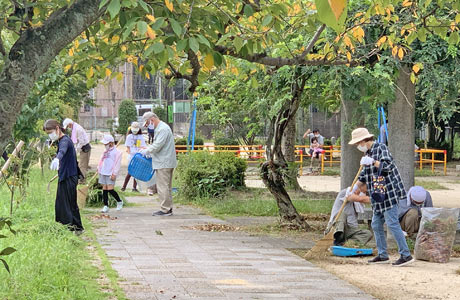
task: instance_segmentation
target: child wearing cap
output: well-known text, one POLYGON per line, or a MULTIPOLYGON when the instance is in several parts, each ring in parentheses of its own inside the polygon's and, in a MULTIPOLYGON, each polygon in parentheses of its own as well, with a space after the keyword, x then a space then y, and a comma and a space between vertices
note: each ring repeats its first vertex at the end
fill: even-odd
POLYGON ((115 181, 119 171, 120 170, 122 154, 114 145, 114 138, 110 135, 104 135, 102 142, 105 146, 105 150, 98 165, 99 180, 99 184, 103 185, 103 198, 104 206, 101 212, 106 213, 109 211, 108 202, 108 195, 109 193, 114 197, 117 202, 117 210, 121 210, 123 206, 123 202, 120 198, 118 194, 114 189, 115 181))
MULTIPOLYGON (((127 152, 129 156, 128 159, 128 164, 134 155, 147 146, 142 131, 138 122, 133 122, 130 127, 126 140, 125 145, 127 148, 127 152)), ((121 190, 125 191, 131 177, 132 176, 128 173, 125 178, 123 186, 121 190)), ((133 178, 134 182, 133 183, 133 187, 132 192, 139 192, 137 189, 137 181, 133 178)))

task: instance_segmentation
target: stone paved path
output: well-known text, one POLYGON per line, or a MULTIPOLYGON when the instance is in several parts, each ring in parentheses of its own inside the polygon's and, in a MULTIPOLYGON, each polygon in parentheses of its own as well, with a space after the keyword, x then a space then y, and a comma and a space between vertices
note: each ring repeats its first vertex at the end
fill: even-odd
POLYGON ((158 207, 157 203, 146 197, 129 198, 130 202, 144 203, 133 207, 126 207, 120 212, 110 210, 110 214, 118 219, 106 221, 108 226, 95 226, 97 237, 115 269, 122 279, 121 284, 129 299, 277 299, 354 300, 375 299, 360 290, 295 255, 283 248, 283 244, 241 232, 212 232, 193 230, 186 227, 201 224, 226 222, 204 215, 200 210, 188 207, 180 207, 175 209, 173 217, 152 217, 150 213, 158 207))

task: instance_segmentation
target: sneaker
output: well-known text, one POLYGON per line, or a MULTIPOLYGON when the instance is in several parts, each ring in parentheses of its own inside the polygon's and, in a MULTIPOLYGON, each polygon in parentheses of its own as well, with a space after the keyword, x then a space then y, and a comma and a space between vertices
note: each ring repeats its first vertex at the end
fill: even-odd
POLYGON ((168 212, 164 212, 160 210, 153 213, 152 215, 155 216, 170 216, 174 213, 172 213, 172 207, 168 212))
POLYGON ((400 267, 406 265, 407 265, 414 262, 416 260, 411 256, 407 256, 409 257, 404 258, 401 256, 398 260, 391 264, 396 267, 400 267))
POLYGON ((107 213, 109 211, 109 207, 108 206, 104 206, 102 210, 100 211, 103 213, 107 213))
POLYGON ((134 188, 133 187, 132 192, 136 192, 139 193, 139 190, 137 188, 134 188))
POLYGON ((152 189, 148 189, 147 192, 149 196, 153 196, 153 194, 154 194, 152 189))
POLYGON ((123 186, 120 190, 123 192, 126 190, 125 186, 124 188, 123 186))
POLYGON ((84 230, 82 229, 80 230, 75 230, 74 233, 76 236, 81 236, 79 235, 83 234, 84 230))
POLYGON ((374 259, 368 260, 368 264, 386 264, 390 262, 389 258, 383 258, 379 256, 375 256, 377 257, 372 258, 374 259))
POLYGON ((121 202, 117 202, 117 206, 116 210, 118 211, 122 209, 123 205, 123 201, 119 201, 121 202))

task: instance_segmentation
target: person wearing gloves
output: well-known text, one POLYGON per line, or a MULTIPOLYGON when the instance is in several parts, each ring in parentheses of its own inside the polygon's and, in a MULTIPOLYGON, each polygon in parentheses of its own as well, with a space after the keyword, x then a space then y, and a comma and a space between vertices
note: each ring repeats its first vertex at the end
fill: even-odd
POLYGON ((151 112, 146 112, 143 116, 143 121, 153 125, 155 132, 153 143, 146 148, 140 151, 143 156, 152 157, 152 168, 156 170, 155 175, 158 194, 161 202, 161 209, 153 213, 154 216, 171 216, 173 211, 172 190, 172 181, 173 171, 177 164, 174 138, 171 129, 169 125, 160 120, 156 114, 151 112))
POLYGON ((363 168, 358 181, 352 189, 352 193, 365 184, 370 195, 373 214, 371 226, 373 230, 378 252, 378 255, 367 263, 389 263, 389 258, 387 250, 387 244, 383 226, 385 222, 388 228, 391 232, 398 246, 398 250, 400 254, 400 258, 391 264, 394 266, 403 266, 415 262, 410 253, 405 237, 400 225, 398 217, 398 202, 402 199, 406 199, 406 192, 401 177, 392 157, 386 145, 374 141, 374 135, 369 133, 366 128, 358 128, 352 131, 352 138, 349 144, 353 145, 357 145, 358 150, 366 154, 362 158, 360 162, 363 168))
POLYGON ((340 191, 336 198, 332 209, 330 219, 325 234, 329 232, 333 224, 333 222, 344 201, 348 198, 348 202, 345 206, 343 211, 336 223, 334 235, 334 245, 339 246, 343 245, 348 240, 352 240, 364 245, 368 243, 372 238, 372 233, 368 230, 359 229, 358 224, 358 213, 364 213, 364 207, 362 203, 370 203, 370 198, 366 194, 366 186, 364 185, 359 189, 354 192, 356 193, 351 193, 350 188, 344 189, 340 191))
POLYGON ((76 149, 79 154, 79 166, 82 173, 85 178, 88 169, 91 152, 90 140, 85 130, 82 126, 67 117, 63 122, 63 127, 65 131, 68 127, 72 130, 71 135, 71 139, 76 149))
POLYGON ((398 216, 401 227, 403 231, 407 233, 410 238, 415 238, 418 232, 420 224, 421 216, 421 207, 433 207, 432 199, 430 193, 420 186, 412 186, 407 193, 407 198, 399 200, 398 209, 398 216))
MULTIPOLYGON (((133 122, 130 127, 126 140, 125 145, 127 147, 128 159, 128 165, 134 155, 139 152, 139 150, 146 147, 145 139, 141 130, 138 122, 133 122)), ((123 186, 120 190, 125 191, 131 177, 132 176, 128 173, 125 178, 123 186)), ((133 177, 133 187, 132 192, 139 192, 137 189, 137 182, 133 177)))
POLYGON ((103 138, 101 142, 105 145, 105 150, 102 156, 98 165, 99 181, 103 188, 103 198, 104 206, 101 212, 106 213, 109 211, 108 196, 109 193, 114 197, 117 202, 117 210, 121 210, 123 206, 123 202, 120 198, 118 194, 114 189, 115 181, 121 166, 122 153, 115 146, 114 142, 114 138, 109 134, 103 136, 103 138))
POLYGON ((57 143, 57 156, 51 161, 50 170, 58 170, 58 184, 55 205, 55 220, 60 223, 67 226, 72 231, 78 235, 83 232, 83 228, 77 202, 78 169, 75 150, 72 141, 68 136, 64 134, 64 130, 59 123, 59 122, 53 119, 49 119, 44 124, 43 129, 49 136, 52 141, 57 143))

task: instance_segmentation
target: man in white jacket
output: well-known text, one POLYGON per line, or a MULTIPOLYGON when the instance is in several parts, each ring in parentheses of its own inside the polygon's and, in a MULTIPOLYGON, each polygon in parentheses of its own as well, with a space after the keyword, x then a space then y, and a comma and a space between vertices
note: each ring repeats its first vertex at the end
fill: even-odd
POLYGON ((173 208, 172 193, 172 181, 174 169, 177 165, 175 146, 174 139, 171 128, 165 122, 161 121, 155 113, 151 112, 146 112, 143 116, 143 121, 151 124, 154 126, 155 134, 152 144, 145 149, 140 151, 141 154, 152 158, 152 168, 155 169, 156 182, 159 198, 161 202, 161 209, 153 213, 154 216, 168 216, 172 215, 173 208))
POLYGON ((359 189, 354 193, 350 193, 350 188, 344 189, 338 194, 335 201, 331 212, 331 216, 326 230, 326 234, 329 232, 333 222, 345 199, 348 195, 348 201, 341 215, 337 221, 334 233, 334 245, 343 245, 348 239, 353 240, 363 245, 367 244, 371 240, 373 235, 369 230, 363 229, 359 229, 357 216, 359 212, 364 212, 364 207, 362 203, 370 203, 370 198, 366 195, 365 186, 360 191, 359 189))

